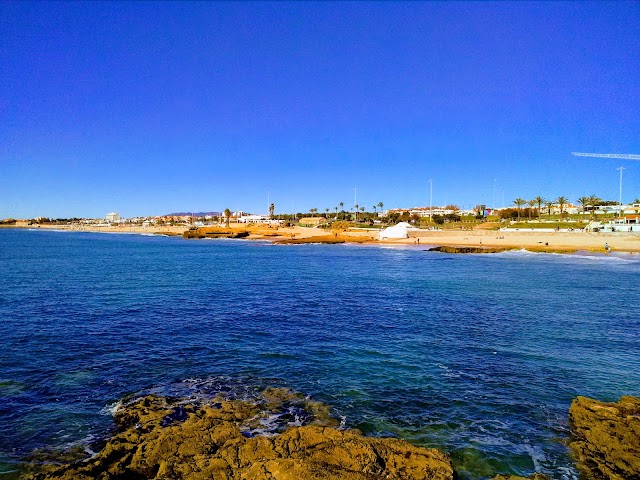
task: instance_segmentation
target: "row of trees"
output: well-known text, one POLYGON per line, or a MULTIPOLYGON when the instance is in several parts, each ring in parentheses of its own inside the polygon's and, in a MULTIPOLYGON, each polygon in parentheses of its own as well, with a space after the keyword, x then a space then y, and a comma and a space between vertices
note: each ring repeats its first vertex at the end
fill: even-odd
MULTIPOLYGON (((341 214, 341 218, 343 221, 346 213, 348 213, 344 209, 344 202, 340 202, 338 205, 333 208, 335 215, 336 220, 339 212, 341 214)), ((364 217, 366 207, 355 204, 352 208, 355 214, 355 218, 357 222, 358 216, 358 211, 360 211, 364 217)), ((377 214, 377 208, 383 209, 384 205, 383 202, 378 202, 378 204, 372 206, 374 213, 374 215, 377 214)), ((311 208, 309 211, 313 217, 320 211, 316 208, 311 208)), ((325 217, 328 217, 331 208, 325 208, 325 217)))
MULTIPOLYGON (((561 217, 564 213, 564 209, 569 203, 568 197, 560 196, 555 199, 545 199, 538 195, 535 199, 528 200, 518 197, 512 202, 517 208, 518 215, 517 216, 518 222, 520 219, 520 214, 523 206, 528 206, 527 212, 530 219, 533 208, 537 206, 537 212, 538 218, 540 221, 543 204, 547 209, 548 215, 551 215, 551 208, 558 204, 561 217)), ((579 197, 576 201, 582 208, 582 214, 584 215, 587 209, 591 210, 592 219, 595 212, 595 206, 606 205, 614 205, 618 203, 614 201, 606 201, 595 195, 579 197)))

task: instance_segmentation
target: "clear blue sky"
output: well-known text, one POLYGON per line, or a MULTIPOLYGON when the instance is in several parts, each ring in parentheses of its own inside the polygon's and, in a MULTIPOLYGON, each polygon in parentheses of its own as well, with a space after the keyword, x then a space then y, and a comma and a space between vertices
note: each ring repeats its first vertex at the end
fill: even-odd
POLYGON ((40 3, 0 2, 0 218, 44 216, 102 216, 113 209, 126 216, 237 208, 256 213, 266 212, 268 194, 279 212, 353 204, 353 188, 358 187, 358 203, 369 208, 380 201, 387 207, 429 205, 428 179, 433 178, 433 204, 456 203, 464 208, 479 203, 507 205, 516 197, 597 195, 611 200, 618 198, 618 165, 624 164, 623 201, 640 196, 640 162, 570 157, 570 151, 640 153, 640 2, 318 3, 145 2, 40 3))

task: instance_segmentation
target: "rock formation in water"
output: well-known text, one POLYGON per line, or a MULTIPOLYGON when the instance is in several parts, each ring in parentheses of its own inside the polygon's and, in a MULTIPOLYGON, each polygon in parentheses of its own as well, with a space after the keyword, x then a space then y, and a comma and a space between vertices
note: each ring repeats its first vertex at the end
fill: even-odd
POLYGON ((572 403, 569 413, 569 420, 573 439, 570 445, 575 455, 578 467, 587 478, 618 480, 640 480, 640 398, 625 396, 619 402, 607 403, 583 397, 577 397, 572 403))
POLYGON ((263 393, 263 404, 259 407, 253 402, 217 398, 203 404, 181 403, 157 396, 149 395, 119 409, 114 416, 119 431, 109 440, 101 451, 89 459, 64 465, 39 465, 24 477, 30 479, 63 479, 86 480, 99 478, 104 480, 127 479, 250 479, 254 480, 345 479, 357 480, 400 479, 451 480, 454 474, 449 457, 438 450, 417 447, 398 439, 365 438, 357 431, 337 429, 327 425, 337 423, 329 416, 327 406, 308 401, 304 407, 311 415, 309 425, 290 427, 281 433, 270 436, 251 436, 276 412, 281 412, 294 394, 282 389, 269 389, 263 393))
POLYGON ((249 236, 250 232, 246 230, 241 230, 225 229, 217 227, 204 227, 200 228, 187 230, 183 234, 183 238, 188 239, 218 238, 245 238, 249 236))
POLYGON ((503 252, 509 250, 509 248, 499 247, 472 247, 450 246, 438 246, 427 249, 427 251, 434 251, 446 253, 498 253, 503 252))

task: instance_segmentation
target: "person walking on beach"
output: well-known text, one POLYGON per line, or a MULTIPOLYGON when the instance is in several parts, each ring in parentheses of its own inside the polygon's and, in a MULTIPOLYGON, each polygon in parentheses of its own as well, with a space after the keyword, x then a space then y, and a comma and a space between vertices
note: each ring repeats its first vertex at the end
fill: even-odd
POLYGON ((611 249, 609 245, 607 244, 609 243, 605 243, 605 251, 608 255, 609 254, 611 253, 611 249))

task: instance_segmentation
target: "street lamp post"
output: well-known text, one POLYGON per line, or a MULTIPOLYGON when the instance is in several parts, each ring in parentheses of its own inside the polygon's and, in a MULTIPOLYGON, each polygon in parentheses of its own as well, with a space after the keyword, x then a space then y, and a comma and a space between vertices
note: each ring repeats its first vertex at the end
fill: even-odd
POLYGON ((494 210, 495 212, 495 203, 496 185, 496 180, 494 177, 493 188, 492 206, 492 214, 494 210))
POLYGON ((432 220, 432 179, 429 179, 430 189, 430 203, 429 216, 431 222, 432 220))
POLYGON ((619 217, 621 220, 622 216, 622 177, 624 168, 625 167, 621 166, 620 167, 616 169, 620 171, 619 197, 619 205, 620 203, 619 210, 619 217))

